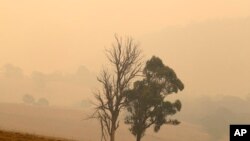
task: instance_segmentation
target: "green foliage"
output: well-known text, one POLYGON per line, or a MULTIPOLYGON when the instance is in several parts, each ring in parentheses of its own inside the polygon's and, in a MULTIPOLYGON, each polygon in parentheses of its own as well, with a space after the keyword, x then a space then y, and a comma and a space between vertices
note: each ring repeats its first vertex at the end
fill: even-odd
POLYGON ((143 71, 143 72, 145 75, 147 80, 150 81, 154 81, 157 83, 162 85, 161 88, 162 92, 166 94, 170 94, 173 92, 177 93, 179 91, 177 90, 182 90, 184 89, 184 85, 183 84, 178 78, 174 70, 167 66, 165 66, 160 58, 154 56, 148 61, 147 61, 146 65, 143 71))
POLYGON ((127 108, 128 114, 125 119, 125 123, 131 125, 130 129, 131 133, 137 137, 137 141, 139 141, 144 134, 147 128, 154 124, 154 130, 155 132, 159 131, 161 126, 164 124, 169 124, 176 125, 180 123, 177 119, 170 119, 169 116, 173 115, 181 110, 181 103, 178 99, 174 102, 170 102, 165 100, 166 96, 173 93, 177 93, 180 90, 184 90, 184 85, 178 78, 174 71, 174 70, 163 64, 160 58, 154 56, 148 61, 147 61, 146 65, 143 71, 144 76, 145 76, 143 80, 135 81, 133 89, 126 91, 127 101, 127 108))

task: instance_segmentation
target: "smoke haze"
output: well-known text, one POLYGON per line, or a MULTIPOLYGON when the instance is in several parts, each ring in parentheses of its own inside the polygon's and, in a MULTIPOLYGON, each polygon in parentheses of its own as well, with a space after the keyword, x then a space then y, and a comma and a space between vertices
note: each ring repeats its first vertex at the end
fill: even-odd
MULTIPOLYGON (((40 1, 26 0, 22 1, 14 0, 0 0, 0 103, 23 103, 22 98, 27 93, 36 99, 47 98, 51 106, 59 106, 77 108, 89 108, 89 101, 93 100, 93 91, 99 87, 96 78, 101 68, 108 65, 104 50, 110 47, 115 33, 132 37, 139 42, 146 61, 153 55, 159 56, 165 64, 173 68, 178 76, 185 83, 185 89, 177 95, 168 98, 172 99, 181 99, 184 109, 176 116, 185 123, 179 130, 186 131, 193 129, 192 135, 209 140, 227 141, 227 128, 229 123, 249 123, 250 77, 250 0, 211 0, 207 1, 189 0, 172 1, 168 0, 150 1, 135 1, 129 0, 123 1, 109 0, 105 1, 91 0, 48 0, 40 1)), ((169 138, 162 133, 169 130, 173 133, 178 128, 164 127, 159 136, 159 140, 169 138)), ((7 127, 11 125, 11 121, 4 125, 6 118, 3 114, 0 123, 7 127)), ((9 108, 16 109, 3 104, 0 113, 9 108)), ((31 124, 27 131, 37 128, 31 124)), ((15 126, 21 130, 24 125, 15 126)), ((65 131, 61 131, 58 135, 63 135, 65 131)), ((144 137, 150 141, 151 138, 144 137)), ((75 112, 77 116, 81 114, 75 112)), ((76 130, 86 130, 80 128, 76 130)))

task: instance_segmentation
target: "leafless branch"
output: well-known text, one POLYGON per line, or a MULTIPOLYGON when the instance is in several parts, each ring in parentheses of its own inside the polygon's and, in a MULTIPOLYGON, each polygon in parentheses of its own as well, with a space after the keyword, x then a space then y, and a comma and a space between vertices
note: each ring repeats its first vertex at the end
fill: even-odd
POLYGON ((138 76, 141 71, 142 63, 141 50, 139 50, 138 45, 132 38, 128 37, 124 39, 116 35, 115 36, 115 41, 112 45, 112 49, 106 49, 106 57, 113 67, 113 71, 109 71, 104 69, 101 71, 100 76, 96 78, 101 84, 103 89, 102 92, 95 93, 95 97, 97 101, 96 110, 93 117, 98 119, 101 125, 102 135, 102 139, 106 140, 109 136, 110 141, 114 141, 115 130, 119 127, 119 121, 118 119, 120 111, 125 104, 125 97, 124 92, 129 86, 131 81, 137 76, 138 76))

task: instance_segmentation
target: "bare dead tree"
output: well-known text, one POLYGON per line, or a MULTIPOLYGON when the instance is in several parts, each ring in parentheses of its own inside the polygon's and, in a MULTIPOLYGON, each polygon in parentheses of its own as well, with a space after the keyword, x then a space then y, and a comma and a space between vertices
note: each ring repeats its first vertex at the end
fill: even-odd
POLYGON ((103 69, 100 74, 100 76, 96 78, 102 84, 102 91, 98 91, 95 95, 97 102, 96 106, 96 110, 93 115, 93 117, 99 120, 101 126, 102 134, 102 139, 100 140, 105 140, 109 139, 111 141, 115 141, 115 133, 119 125, 119 117, 120 111, 124 108, 125 104, 125 90, 128 89, 131 82, 141 71, 142 64, 141 62, 142 58, 141 56, 141 52, 138 48, 138 44, 135 43, 133 39, 128 37, 124 39, 115 35, 115 43, 112 44, 112 48, 106 51, 106 55, 113 69, 110 71, 107 69, 103 69))

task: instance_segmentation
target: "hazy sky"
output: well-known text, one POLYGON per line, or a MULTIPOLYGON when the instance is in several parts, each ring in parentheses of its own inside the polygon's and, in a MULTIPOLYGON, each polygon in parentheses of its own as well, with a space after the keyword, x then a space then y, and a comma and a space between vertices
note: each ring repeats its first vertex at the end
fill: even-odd
POLYGON ((103 56, 104 47, 109 47, 113 39, 113 34, 117 33, 121 35, 130 35, 136 38, 155 32, 170 26, 183 26, 199 22, 229 18, 242 18, 250 16, 250 0, 174 0, 159 0, 155 1, 135 0, 126 0, 121 1, 113 0, 107 0, 103 1, 99 0, 30 0, 0 0, 0 66, 9 63, 19 66, 23 69, 25 73, 30 73, 34 70, 45 72, 51 72, 58 70, 65 72, 71 72, 76 70, 80 65, 84 65, 96 72, 98 72, 103 63, 103 56))
MULTIPOLYGON (((0 0, 0 102, 21 102, 24 94, 31 94, 36 100, 43 97, 49 99, 50 105, 71 106, 79 106, 94 96, 92 90, 96 90, 96 75, 107 62, 105 59, 104 50, 110 47, 115 33, 132 36, 139 41, 146 60, 153 55, 159 56, 165 64, 173 68, 185 85, 185 89, 175 98, 180 98, 184 105, 182 116, 187 119, 193 119, 206 128, 206 132, 218 127, 225 125, 224 121, 230 116, 243 122, 250 117, 239 115, 237 108, 244 110, 249 109, 250 87, 250 0, 128 0, 0 0), (205 113, 212 116, 204 116, 205 121, 196 118, 201 116, 205 113), (209 96, 217 96, 211 101, 209 96), (215 123, 208 127, 208 123, 215 123), (202 98, 195 99, 197 95, 202 98)), ((187 128, 188 132, 194 129, 187 128)))
POLYGON ((163 59, 164 63, 173 68, 186 86, 184 93, 187 99, 191 95, 221 94, 243 96, 250 94, 250 39, 250 0, 244 0, 177 0, 173 1, 167 0, 156 1, 128 0, 124 1, 110 0, 103 1, 91 0, 15 0, 0 0, 0 91, 3 101, 14 100, 18 102, 25 93, 30 93, 37 97, 48 97, 52 103, 65 104, 73 103, 87 97, 85 94, 92 95, 90 86, 86 85, 90 80, 96 82, 95 76, 107 62, 104 55, 104 50, 112 45, 114 32, 120 35, 130 35, 140 42, 146 59, 155 54, 163 59), (84 66, 83 72, 79 67, 84 66), (41 89, 40 82, 44 85, 41 89), (69 97, 66 102, 64 97, 69 97))

